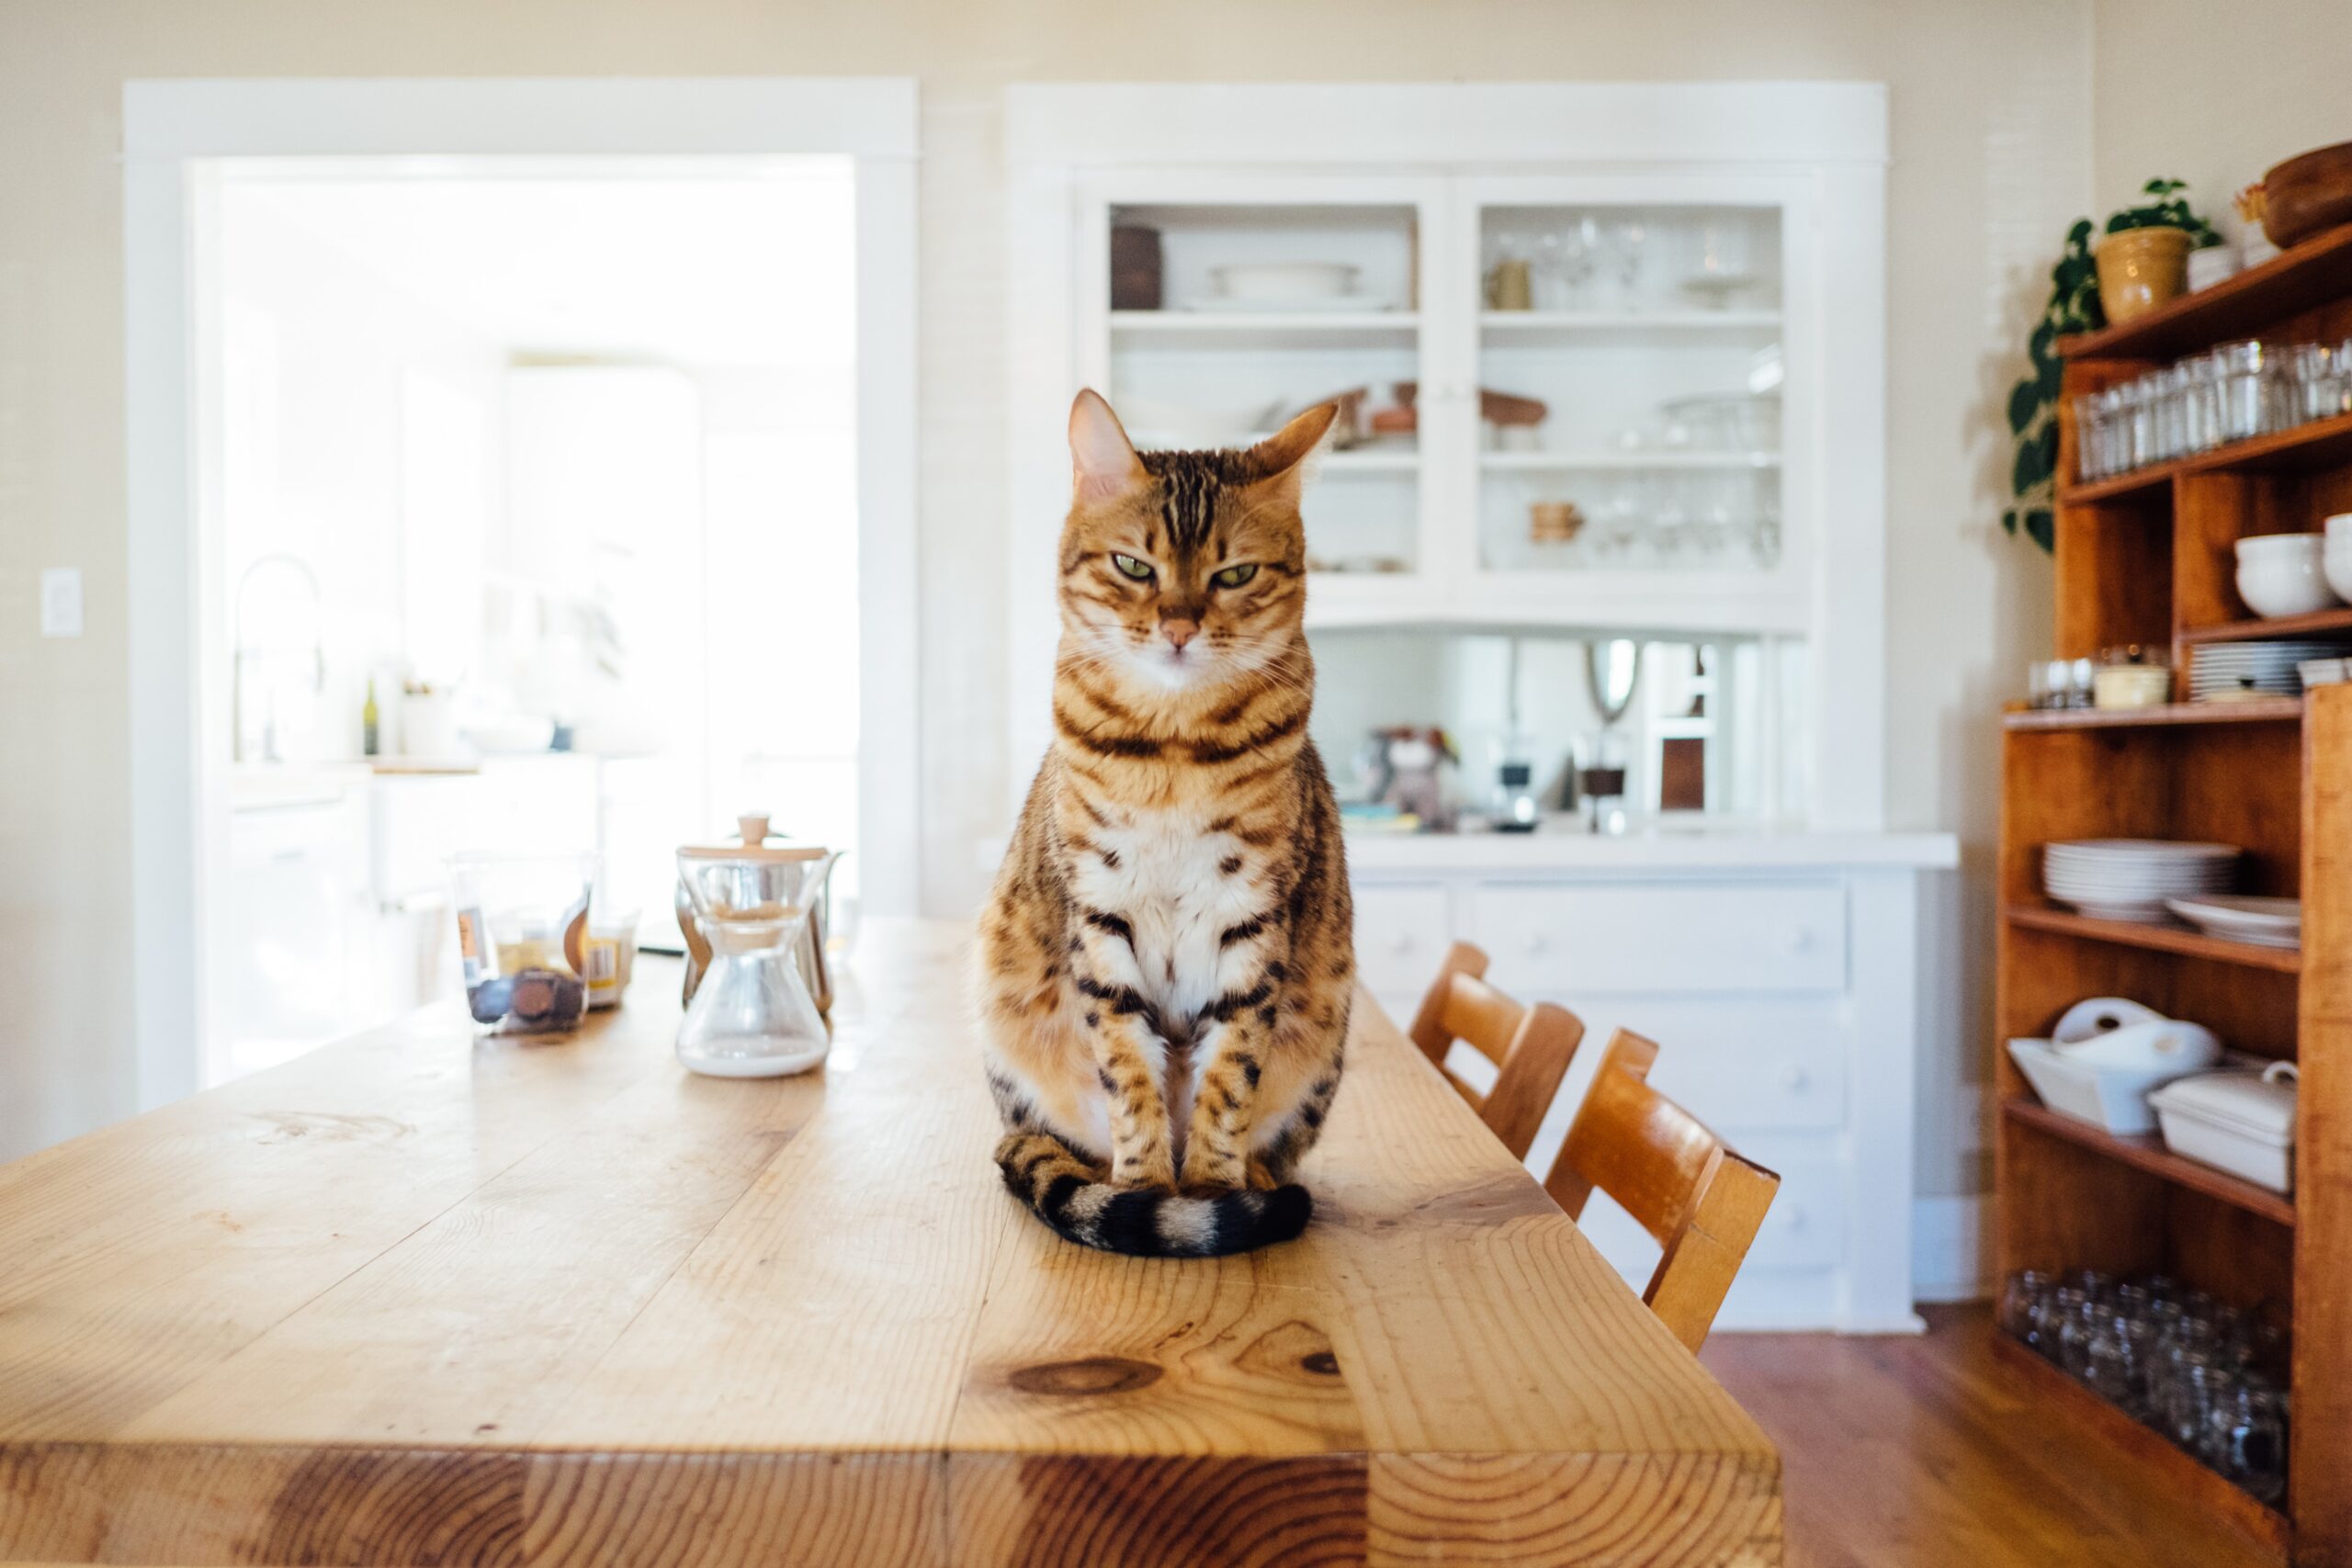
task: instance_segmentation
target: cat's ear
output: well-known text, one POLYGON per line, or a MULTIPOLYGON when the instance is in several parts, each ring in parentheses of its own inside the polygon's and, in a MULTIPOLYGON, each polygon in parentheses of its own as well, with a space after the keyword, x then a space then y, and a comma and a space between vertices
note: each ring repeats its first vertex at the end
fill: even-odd
POLYGON ((1080 391, 1069 412, 1069 434, 1073 460, 1075 500, 1080 504, 1114 499, 1143 479, 1148 474, 1114 412, 1100 395, 1090 389, 1080 391))
POLYGON ((1259 476, 1252 484, 1278 484, 1295 501, 1315 458, 1320 456, 1340 412, 1338 401, 1329 401, 1314 406, 1292 419, 1277 433, 1250 448, 1247 457, 1259 476))

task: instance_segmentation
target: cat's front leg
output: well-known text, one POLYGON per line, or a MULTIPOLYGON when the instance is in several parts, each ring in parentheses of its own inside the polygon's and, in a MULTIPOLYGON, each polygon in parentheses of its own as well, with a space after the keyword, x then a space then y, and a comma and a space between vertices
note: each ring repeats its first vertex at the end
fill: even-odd
POLYGON ((1261 976, 1250 986, 1226 994, 1210 1010, 1211 1025, 1199 1046, 1198 1083, 1187 1135, 1180 1185, 1188 1189, 1238 1189, 1249 1184, 1249 1151, 1258 1110, 1260 1082, 1272 1041, 1276 1009, 1272 999, 1273 979, 1261 976))
POLYGON ((1112 1182, 1116 1186, 1169 1189, 1176 1185, 1171 1123, 1162 1088, 1167 1052, 1152 1007, 1137 989, 1132 951, 1125 946, 1109 947, 1100 937, 1082 942, 1076 984, 1083 1003, 1086 1037, 1108 1105, 1112 1146, 1112 1182))

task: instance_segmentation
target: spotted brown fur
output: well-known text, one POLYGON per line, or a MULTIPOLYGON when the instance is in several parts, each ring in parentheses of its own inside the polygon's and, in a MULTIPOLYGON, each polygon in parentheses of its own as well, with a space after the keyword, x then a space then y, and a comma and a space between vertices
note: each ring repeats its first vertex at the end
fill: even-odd
POLYGON ((982 922, 978 976, 990 1084, 1008 1134, 997 1156, 1008 1189, 1067 1238, 1124 1253, 1205 1254, 1258 1247, 1298 1234, 1312 1204, 1290 1176, 1317 1138, 1339 1083, 1352 974, 1351 914, 1335 802, 1307 732, 1314 670, 1302 628, 1305 545, 1297 507, 1303 464, 1332 421, 1328 404, 1247 451, 1135 453, 1101 400, 1084 393, 1071 414, 1077 487, 1059 550, 1062 638, 1053 694, 1054 744, 1040 765, 982 922))

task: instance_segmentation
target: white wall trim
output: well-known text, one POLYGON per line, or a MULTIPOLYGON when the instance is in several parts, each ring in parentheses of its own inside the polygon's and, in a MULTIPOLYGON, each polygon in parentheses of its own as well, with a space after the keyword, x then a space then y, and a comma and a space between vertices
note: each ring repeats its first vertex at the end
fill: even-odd
POLYGON ((1994 1294, 1997 1285, 1991 1276, 1984 1230, 1989 1213, 1989 1200, 1984 1195, 1922 1197, 1915 1201, 1913 1218, 1913 1295, 1920 1303, 1948 1303, 1983 1300, 1994 1294))
POLYGON ((206 1016, 202 961, 206 703, 193 650, 217 615, 218 592, 198 558, 202 479, 195 461, 200 369, 208 348, 198 276, 218 158, 640 157, 846 155, 856 160, 860 346, 861 835, 865 907, 877 915, 919 913, 915 312, 917 89, 912 78, 741 78, 226 80, 134 81, 124 85, 124 274, 134 1028, 140 1109, 188 1094, 198 1085, 198 1022, 206 1016))
POLYGON ((1569 155, 1585 164, 1728 162, 1741 164, 1854 162, 1883 165, 1888 156, 1887 90, 1883 84, 1849 82, 1281 84, 1148 84, 1020 85, 1008 90, 1006 132, 1007 162, 1120 165, 1245 164, 1331 164, 1520 163, 1569 155))

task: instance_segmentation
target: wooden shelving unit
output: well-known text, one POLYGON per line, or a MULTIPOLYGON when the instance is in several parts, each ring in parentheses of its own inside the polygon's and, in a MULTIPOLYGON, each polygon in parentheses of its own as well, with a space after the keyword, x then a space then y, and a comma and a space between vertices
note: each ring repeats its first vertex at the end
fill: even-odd
MULTIPOLYGON (((2284 1197, 2172 1154, 2155 1138, 2120 1138, 2044 1109, 1996 1042, 1998 1262, 2004 1275, 2023 1268, 2169 1272, 2240 1304, 2283 1303, 2292 1315, 2290 1485, 2282 1507, 2265 1507, 2016 1345, 2000 1347, 2037 1386, 2256 1540, 2303 1564, 2352 1568, 2352 685, 2290 699, 2125 711, 2006 714, 1997 942, 1999 1038, 2045 1035, 2066 1006, 2091 995, 2123 995, 2212 1027, 2235 1049, 2300 1063, 2296 1191, 2284 1197), (2093 837, 2171 838, 2234 843, 2246 849, 2245 891, 2303 897, 2301 951, 2221 941, 2188 929, 2095 919, 2050 905, 2041 888, 2041 849, 2052 841, 2093 837)), ((2260 622, 2234 594, 2234 542, 2245 535, 2316 529, 2328 513, 2352 510, 2352 416, 2344 416, 2092 484, 2062 486, 2056 520, 2056 654, 2077 659, 2125 643, 2170 646, 2177 670, 2196 645, 2276 636, 2341 636, 2352 649, 2352 610, 2260 622)), ((2066 400, 2234 338, 2335 342, 2352 335, 2352 226, 2126 325, 2064 342, 2066 400)), ((2061 414, 2061 473, 2076 462, 2072 417, 2061 414)))

